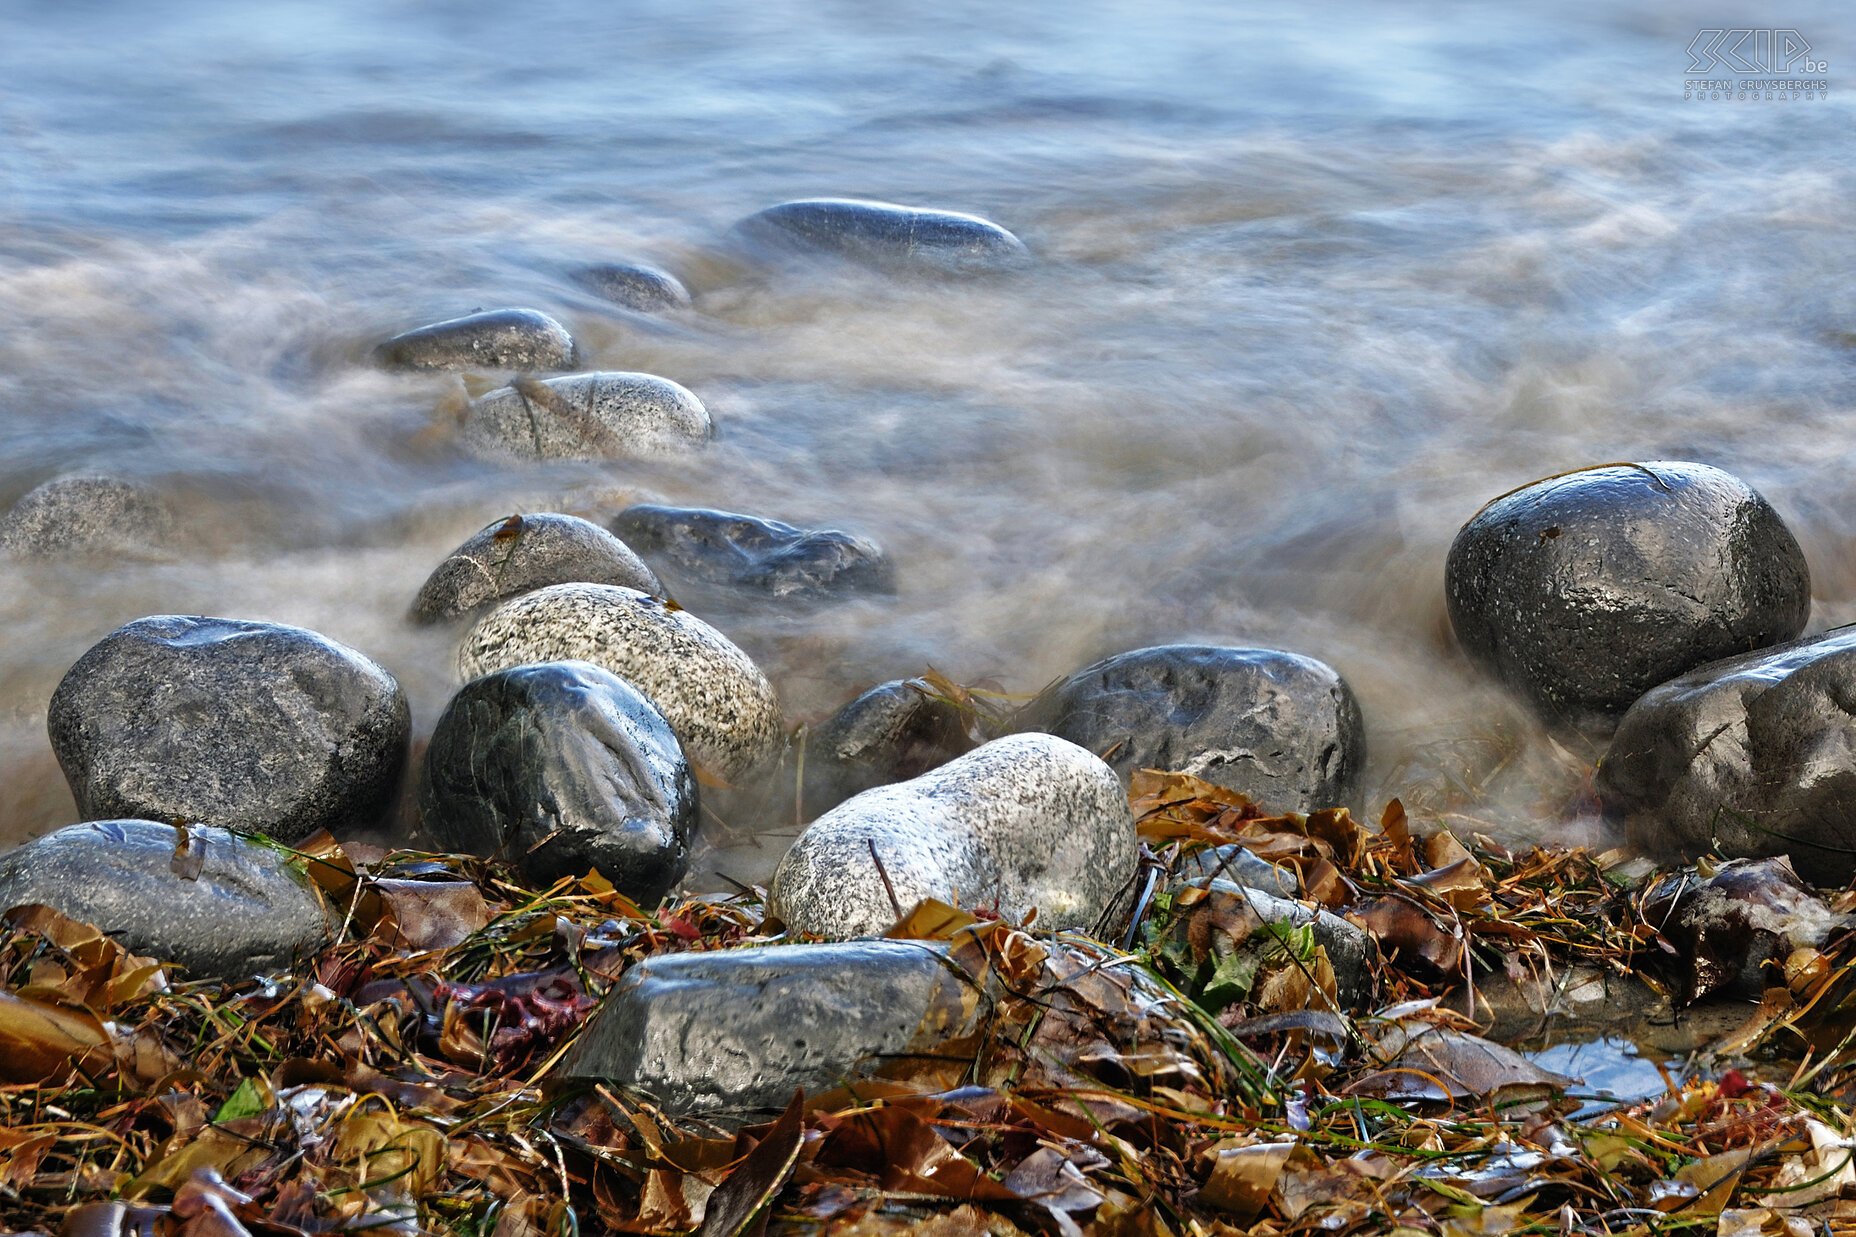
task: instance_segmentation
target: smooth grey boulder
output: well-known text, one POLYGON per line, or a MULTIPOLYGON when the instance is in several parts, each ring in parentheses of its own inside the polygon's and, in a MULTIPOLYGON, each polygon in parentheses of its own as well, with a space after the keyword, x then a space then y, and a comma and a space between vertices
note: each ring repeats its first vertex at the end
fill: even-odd
POLYGON ((808 818, 815 817, 863 790, 910 779, 944 764, 974 748, 961 709, 923 679, 884 682, 854 699, 808 735, 804 754, 802 800, 808 818))
POLYGON ((755 243, 774 250, 829 254, 877 268, 902 273, 965 275, 1014 270, 1028 263, 1030 254, 1021 240, 1003 227, 975 215, 861 199, 816 198, 791 201, 765 209, 740 222, 738 230, 755 243))
POLYGON ((709 509, 639 503, 619 513, 610 523, 611 529, 681 583, 696 582, 758 589, 775 597, 816 600, 846 593, 894 593, 895 587, 892 565, 880 547, 870 541, 836 529, 806 530, 778 521, 709 509))
POLYGON ((328 944, 333 935, 330 915, 285 850, 219 828, 196 825, 183 828, 142 820, 107 820, 69 826, 0 855, 0 911, 37 902, 100 929, 134 953, 185 966, 189 978, 235 979, 255 973, 283 971, 328 944))
POLYGON ((670 1114, 741 1119, 782 1109, 800 1086, 810 1095, 868 1075, 901 1056, 929 1051, 944 1039, 972 1032, 987 1006, 970 998, 977 981, 949 957, 945 942, 881 940, 857 943, 770 946, 653 956, 632 967, 610 993, 560 1067, 564 1077, 601 1079, 650 1098, 670 1114))
POLYGON ((467 681, 508 667, 542 661, 581 660, 600 666, 634 686, 662 712, 696 769, 712 778, 731 783, 760 769, 778 753, 783 740, 782 719, 773 688, 751 659, 719 632, 690 613, 640 591, 616 586, 573 583, 546 587, 511 599, 480 619, 465 636, 458 655, 459 674, 467 681))
POLYGON ((686 452, 706 444, 714 435, 707 411, 693 393, 670 380, 642 373, 596 372, 543 380, 525 378, 476 398, 467 409, 462 438, 467 447, 482 454, 547 459, 592 460, 661 456, 686 452))
POLYGON ((1530 702, 1546 720, 1576 730, 1607 731, 1642 693, 1703 663, 1787 641, 1801 634, 1810 613, 1811 584, 1803 552, 1780 516, 1763 497, 1732 474, 1697 463, 1660 461, 1589 468, 1537 482, 1491 501, 1460 530, 1446 562, 1446 601, 1458 641, 1473 660, 1530 702))
POLYGON ((1364 726, 1355 696, 1336 671, 1314 658, 1267 649, 1181 644, 1135 650, 1101 660, 1048 687, 1016 718, 1016 728, 1056 734, 1102 755, 1124 777, 1141 768, 1183 772, 1239 792, 1274 810, 1304 812, 1351 803, 1365 756, 1364 726))
POLYGON ((1078 746, 1048 735, 1021 734, 998 739, 910 781, 870 789, 842 803, 807 826, 781 861, 769 887, 769 910, 794 931, 838 940, 880 933, 924 898, 995 912, 1019 921, 1036 908, 1038 929, 1092 928, 1109 914, 1132 883, 1138 862, 1138 845, 1126 793, 1112 768, 1078 746))
POLYGON ((692 300, 687 288, 673 275, 656 267, 635 263, 602 263, 587 266, 576 272, 575 279, 584 287, 607 300, 636 312, 653 313, 689 308, 692 300))
POLYGON ((513 370, 529 372, 561 371, 575 368, 578 351, 574 340, 563 325, 548 315, 532 309, 510 308, 479 312, 413 329, 389 339, 376 350, 376 357, 388 367, 411 370, 513 370))
POLYGON ((164 615, 140 619, 117 630, 84 653, 62 679, 49 704, 50 741, 85 819, 129 818, 209 822, 294 843, 323 828, 339 836, 378 825, 394 807, 408 748, 410 719, 407 699, 393 676, 359 653, 314 632, 290 626, 223 618, 164 615))
POLYGON ((590 521, 559 513, 514 514, 488 525, 455 549, 424 583, 412 607, 413 619, 426 624, 467 615, 499 600, 553 584, 579 582, 618 585, 661 596, 665 590, 655 575, 625 543, 590 521))
POLYGON ((1711 851, 1730 857, 1751 858, 1789 855, 1799 875, 1820 886, 1842 885, 1856 872, 1856 658, 1856 630, 1845 630, 1705 665, 1647 692, 1625 713, 1598 768, 1596 786, 1606 817, 1623 824, 1633 843, 1659 858, 1689 858, 1711 851))
POLYGON ((46 481, 22 496, 0 521, 0 550, 18 557, 40 559, 146 552, 156 549, 173 529, 171 508, 153 488, 139 482, 105 475, 79 474, 46 481))
POLYGON ((425 828, 443 848, 505 859, 537 885, 596 868, 623 893, 652 905, 682 877, 698 813, 698 788, 678 741, 659 711, 630 685, 587 661, 560 661, 516 666, 469 682, 448 704, 426 749, 419 798, 425 828))
POLYGON ((1222 880, 1231 884, 1261 891, 1278 897, 1295 898, 1301 895, 1300 878, 1292 867, 1270 863, 1239 844, 1227 844, 1195 850, 1184 857, 1168 886, 1174 890, 1194 885, 1201 885, 1210 880, 1222 880))

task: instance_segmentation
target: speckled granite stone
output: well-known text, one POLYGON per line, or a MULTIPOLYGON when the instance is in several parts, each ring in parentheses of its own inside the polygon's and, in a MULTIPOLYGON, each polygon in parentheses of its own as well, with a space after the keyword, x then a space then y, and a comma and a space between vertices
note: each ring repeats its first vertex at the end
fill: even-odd
POLYGON ((693 615, 637 590, 614 586, 573 583, 547 587, 507 601, 480 620, 465 636, 458 658, 459 672, 467 680, 507 667, 539 661, 582 660, 603 667, 636 687, 663 713, 691 761, 705 773, 730 783, 751 773, 775 756, 782 741, 782 722, 774 690, 750 658, 723 635, 693 615))
POLYGON ((487 526, 455 549, 424 583, 411 609, 416 621, 431 623, 467 614, 499 600, 553 584, 573 582, 612 584, 662 596, 663 587, 655 575, 624 542, 591 522, 573 516, 554 513, 514 514, 487 526))
POLYGON ((874 267, 902 273, 975 274, 1015 269, 1028 263, 1029 253, 1021 240, 1000 225, 971 214, 859 199, 816 198, 790 201, 760 211, 739 223, 738 230, 752 241, 768 248, 832 254, 874 267))
POLYGON ((48 480, 22 496, 0 521, 0 550, 22 558, 49 559, 121 553, 141 553, 156 549, 172 528, 172 512, 158 493, 140 482, 102 475, 82 474, 48 480))
POLYGON ((510 370, 537 372, 568 370, 576 366, 577 346, 565 327, 550 316, 532 309, 508 308, 475 313, 417 328, 388 339, 375 352, 381 362, 393 368, 415 370, 510 370))
POLYGON ((1128 801, 1120 779, 1104 762, 1073 744, 1050 735, 1024 734, 998 739, 912 780, 862 792, 820 817, 805 830, 780 863, 769 891, 770 909, 795 931, 839 939, 879 933, 921 899, 934 898, 972 908, 990 908, 1017 921, 1037 907, 1039 928, 1093 927, 1132 880, 1139 852, 1128 801))
POLYGON ((522 379, 481 396, 470 404, 464 428, 464 445, 480 453, 523 456, 531 458, 593 460, 677 454, 704 445, 713 435, 707 410, 692 392, 666 379, 641 373, 597 372, 544 380, 522 379))

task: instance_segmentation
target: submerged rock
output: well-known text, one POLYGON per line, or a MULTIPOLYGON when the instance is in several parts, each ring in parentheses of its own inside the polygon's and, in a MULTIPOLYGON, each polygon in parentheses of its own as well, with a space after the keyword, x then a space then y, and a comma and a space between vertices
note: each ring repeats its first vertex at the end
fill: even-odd
POLYGON ((0 910, 38 902, 102 930, 132 952, 187 967, 189 978, 237 979, 254 973, 282 971, 332 940, 331 924, 323 903, 282 850, 212 826, 180 828, 144 820, 108 820, 69 826, 0 855, 0 910))
POLYGON ((782 741, 782 722, 774 690, 750 658, 719 632, 691 614, 637 590, 614 586, 574 583, 546 587, 507 601, 477 622, 463 640, 457 664, 465 680, 531 662, 574 660, 593 662, 635 686, 664 715, 694 766, 710 776, 731 782, 757 770, 777 754, 782 741))
POLYGON ((562 1063, 564 1077, 600 1079, 649 1097, 670 1114, 746 1117, 783 1108, 798 1087, 813 1095, 870 1073, 906 1054, 927 1052, 946 1038, 973 1032, 986 1005, 970 999, 977 979, 955 963, 943 942, 882 940, 844 944, 769 946, 649 957, 626 972, 562 1063))
POLYGON ((806 815, 813 818, 861 791, 914 778, 973 749, 961 710, 923 679, 887 681, 857 697, 810 734, 805 748, 803 798, 806 815))
POLYGON ((1091 928, 1108 913, 1135 876, 1138 848, 1127 797, 1112 769, 1079 747, 1051 736, 1026 734, 998 739, 910 781, 864 791, 821 816, 802 833, 778 866, 769 891, 769 909, 794 931, 837 939, 880 933, 918 902, 929 897, 1021 920, 1035 907, 1039 929, 1091 928))
POLYGON ((1123 653, 1092 664, 1046 689, 1016 720, 1018 728, 1056 734, 1100 754, 1124 777, 1141 768, 1184 772, 1244 794, 1274 810, 1306 812, 1350 802, 1364 761, 1364 730, 1359 707, 1345 681, 1326 664, 1306 656, 1266 649, 1172 644, 1123 653))
POLYGON ((26 493, 0 520, 0 550, 19 557, 47 559, 144 552, 157 548, 172 530, 173 520, 169 506, 155 490, 139 482, 104 475, 82 474, 48 480, 26 493))
POLYGON ((688 308, 692 302, 688 289, 674 276, 654 266, 631 263, 603 263, 587 266, 576 273, 576 280, 589 290, 609 301, 637 312, 651 313, 688 308))
POLYGON ((1852 917, 1835 913, 1802 882, 1786 858, 1729 860, 1705 878, 1691 872, 1660 878, 1643 893, 1644 914, 1676 948, 1684 1004, 1716 994, 1756 998, 1766 987, 1783 984, 1783 964, 1796 950, 1821 948, 1833 934, 1848 927, 1852 917))
POLYGON ((830 254, 875 267, 907 273, 972 274, 1016 269, 1028 263, 1029 253, 1021 240, 1003 227, 975 215, 858 199, 815 198, 790 201, 763 210, 742 221, 738 229, 755 242, 772 248, 830 254))
POLYGON ((896 591, 891 564, 882 550, 872 542, 836 529, 808 530, 773 520, 709 509, 640 504, 624 509, 611 522, 611 530, 679 579, 757 589, 784 598, 818 599, 840 593, 896 591))
POLYGON ((1818 885, 1842 885, 1856 870, 1856 721, 1849 708, 1856 697, 1856 631, 1846 630, 1706 665, 1649 691, 1626 712, 1599 767, 1596 786, 1606 817, 1624 825, 1632 842, 1652 855, 1688 859, 1711 851, 1731 857, 1789 856, 1800 875, 1818 885))
POLYGON ((505 858, 539 886, 595 867, 621 891, 647 905, 668 892, 685 871, 688 845, 697 821, 697 786, 676 737, 658 710, 631 686, 597 666, 577 660, 515 666, 469 682, 447 705, 426 751, 419 801, 426 827, 442 848, 505 858))
POLYGON ((1284 898, 1295 898, 1301 894, 1300 878, 1292 867, 1271 863, 1237 843, 1203 848, 1189 854, 1182 860, 1169 888, 1175 890, 1217 879, 1284 898))
POLYGON ((165 615, 140 619, 119 629, 86 652, 65 675, 51 699, 48 722, 51 741, 81 813, 88 819, 119 817, 211 822, 295 843, 322 828, 340 835, 378 825, 393 807, 407 752, 410 716, 406 697, 392 676, 357 651, 302 628, 232 619, 165 615))
POLYGON ((463 438, 466 445, 479 452, 547 459, 595 460, 677 454, 703 445, 714 435, 707 410, 692 392, 667 379, 641 373, 597 372, 544 380, 522 379, 473 400, 467 412, 463 438))
POLYGON ((514 514, 487 526, 454 550, 423 584, 411 611, 417 621, 431 623, 468 614, 498 600, 557 583, 579 582, 618 585, 661 596, 664 589, 654 574, 625 543, 586 519, 556 513, 514 514))
POLYGON ((1789 640, 1801 633, 1809 616, 1811 589, 1807 564, 1795 538, 1770 503, 1738 478, 1704 464, 1661 461, 1590 468, 1540 481, 1492 501, 1461 529, 1446 564, 1446 602, 1459 643, 1474 660, 1528 700, 1547 720, 1577 728, 1605 731, 1645 691, 1701 664, 1789 640))
POLYGON ((475 313, 410 330, 385 341, 375 352, 380 361, 391 368, 414 370, 516 370, 530 372, 560 371, 575 368, 578 347, 564 326, 550 316, 532 309, 508 308, 475 313))

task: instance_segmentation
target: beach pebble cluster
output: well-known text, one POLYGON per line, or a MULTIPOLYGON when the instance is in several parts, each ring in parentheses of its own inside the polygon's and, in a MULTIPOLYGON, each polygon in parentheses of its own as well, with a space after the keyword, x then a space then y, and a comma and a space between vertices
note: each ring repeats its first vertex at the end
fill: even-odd
MULTIPOLYGON (((0 856, 0 907, 43 902, 202 976, 282 969, 329 938, 330 915, 292 848, 323 833, 464 850, 507 863, 538 884, 595 871, 647 907, 678 891, 700 831, 701 794, 751 789, 787 769, 801 828, 773 874, 766 906, 789 942, 701 955, 652 957, 625 975, 567 1063, 569 1073, 613 1081, 685 1114, 777 1108, 797 1085, 825 1088, 973 1014, 946 945, 876 939, 925 899, 1054 931, 1114 933, 1156 883, 1144 875, 1128 790, 1143 769, 1190 774, 1278 814, 1362 804, 1366 719, 1343 675, 1312 655, 1239 641, 1119 649, 984 717, 930 676, 870 686, 812 727, 786 716, 770 679, 723 631, 684 607, 894 598, 903 566, 864 535, 713 508, 636 503, 587 519, 548 510, 503 515, 461 542, 409 596, 408 620, 455 644, 456 685, 416 762, 407 696, 366 654, 305 629, 241 618, 156 614, 113 631, 75 661, 49 700, 48 732, 81 821, 0 856)), ((1498 496, 1469 517, 1444 560, 1444 601, 1461 652, 1559 731, 1600 745, 1595 784, 1601 808, 1644 851, 1671 861, 1712 854, 1777 863, 1812 883, 1848 881, 1856 790, 1856 634, 1807 635, 1812 587, 1802 548, 1772 504, 1734 475, 1698 462, 1654 461, 1577 469, 1498 496)), ((540 310, 504 307, 413 328, 376 346, 379 366, 460 385, 453 446, 514 469, 542 459, 612 464, 699 451, 716 433, 703 400, 670 377, 584 368, 586 351, 561 322, 540 310)), ((754 262, 848 261, 888 277, 993 278, 1031 261, 1018 236, 973 214, 843 199, 806 199, 773 206, 739 223, 731 243, 754 262)), ((1305 901, 1297 873, 1235 846, 1176 862, 1162 897, 1178 905, 1213 903, 1230 933, 1192 946, 1236 967, 1263 941, 1248 925, 1311 935, 1325 951, 1344 1001, 1368 999, 1376 941, 1364 928, 1305 901)), ((151 482, 75 473, 26 491, 0 521, 0 552, 29 561, 158 549, 171 526, 168 502, 151 482)), ((629 315, 695 313, 701 293, 648 263, 607 262, 578 270, 578 285, 629 315)), ((1733 882, 1696 892, 1686 924, 1732 920, 1733 882)), ((1807 892, 1786 888, 1774 903, 1791 916, 1807 892)))

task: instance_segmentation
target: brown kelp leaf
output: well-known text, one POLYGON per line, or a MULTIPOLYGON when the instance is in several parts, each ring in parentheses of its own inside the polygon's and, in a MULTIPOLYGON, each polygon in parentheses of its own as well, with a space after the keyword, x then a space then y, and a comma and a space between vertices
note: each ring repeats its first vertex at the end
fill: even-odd
POLYGON ((467 881, 431 881, 383 878, 370 882, 384 903, 384 911, 374 928, 374 934, 395 947, 417 952, 456 946, 487 925, 493 917, 476 883, 467 881))
POLYGON ((707 1199, 700 1237, 734 1237, 764 1229, 767 1209, 791 1176, 804 1140, 804 1092, 797 1090, 782 1116, 769 1128, 760 1141, 707 1199))
POLYGON ((1399 1022, 1378 1037, 1375 1047, 1383 1066, 1359 1078, 1346 1088, 1346 1093, 1400 1100, 1518 1099, 1544 1097, 1564 1090, 1573 1080, 1539 1066, 1512 1049, 1467 1033, 1427 1023, 1399 1022))
POLYGON ((816 1165, 850 1168, 871 1176, 884 1191, 968 1201, 1017 1201, 1019 1196, 949 1144, 931 1124, 901 1106, 886 1106, 843 1115, 817 1118, 827 1133, 812 1162, 816 1165))
POLYGON ((1418 960, 1445 976, 1461 973, 1466 944, 1458 933, 1440 925, 1431 913, 1407 897, 1385 896, 1361 903, 1346 915, 1378 939, 1382 954, 1402 960, 1418 960))
POLYGON ((38 937, 56 947, 60 956, 42 955, 33 966, 30 995, 42 999, 79 1004, 104 1013, 166 987, 161 963, 130 953, 94 925, 75 920, 44 904, 24 904, 7 910, 3 920, 15 929, 38 937))
POLYGON ((967 912, 938 899, 926 898, 920 901, 885 932, 884 936, 895 939, 950 940, 963 930, 977 925, 981 920, 967 912))
POLYGON ((342 847, 326 830, 320 830, 292 848, 304 864, 304 871, 311 885, 323 895, 337 914, 347 918, 361 931, 371 931, 384 911, 381 898, 359 874, 355 864, 342 847))
POLYGON ((61 1005, 0 990, 0 1079, 10 1082, 36 1082, 61 1074, 75 1064, 88 1070, 104 1069, 112 1063, 111 1036, 93 1012, 80 1006, 61 1005))
POLYGON ((1294 1141, 1243 1144, 1229 1138, 1206 1153, 1212 1160, 1210 1172, 1198 1196, 1202 1202, 1235 1215, 1240 1223, 1248 1224, 1259 1214, 1273 1192, 1298 1144, 1294 1141))

